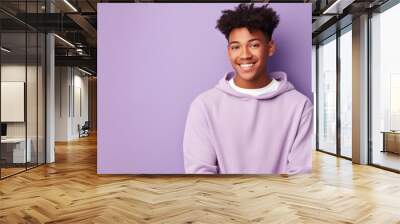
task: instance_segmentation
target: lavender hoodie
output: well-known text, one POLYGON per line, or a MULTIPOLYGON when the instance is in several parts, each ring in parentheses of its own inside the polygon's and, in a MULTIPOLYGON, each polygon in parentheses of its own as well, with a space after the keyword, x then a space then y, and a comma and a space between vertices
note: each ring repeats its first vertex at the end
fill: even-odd
POLYGON ((290 174, 310 172, 312 160, 311 156, 312 150, 311 141, 313 130, 313 106, 308 98, 294 89, 293 85, 288 81, 285 73, 281 72, 270 73, 270 76, 280 81, 280 86, 276 91, 257 96, 253 96, 237 92, 229 86, 228 82, 235 74, 229 72, 214 88, 202 93, 192 102, 187 119, 183 143, 184 163, 186 173, 211 174, 219 173, 236 174, 290 174))

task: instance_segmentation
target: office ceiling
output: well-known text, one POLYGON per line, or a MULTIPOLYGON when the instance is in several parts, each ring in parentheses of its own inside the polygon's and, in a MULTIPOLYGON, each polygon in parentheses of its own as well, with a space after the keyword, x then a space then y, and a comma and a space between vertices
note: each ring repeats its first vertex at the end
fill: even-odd
MULTIPOLYGON (((54 32, 62 38, 56 38, 56 65, 66 65, 86 67, 92 71, 96 72, 97 42, 97 3, 118 2, 216 2, 212 0, 187 1, 175 0, 78 0, 47 0, 50 5, 46 10, 46 0, 26 1, 14 0, 1 0, 0 5, 0 19, 1 29, 3 33, 7 33, 5 37, 8 45, 17 51, 25 49, 17 46, 24 46, 25 39, 21 39, 22 35, 18 34, 26 29, 50 32, 54 32), (74 45, 74 47, 62 40, 66 40, 74 45), (48 13, 51 7, 52 13, 48 13)), ((347 17, 347 21, 351 22, 351 17, 361 12, 378 6, 389 0, 276 0, 271 0, 269 1, 253 1, 251 2, 290 3, 312 3, 313 13, 312 21, 313 25, 313 42, 315 43, 329 35, 336 30, 331 28, 336 25, 338 20, 347 17)), ((217 2, 243 2, 241 1, 221 0, 217 2)), ((30 52, 30 46, 34 47, 33 42, 28 48, 28 52, 30 52)), ((340 26, 345 26, 347 22, 343 22, 340 26)))

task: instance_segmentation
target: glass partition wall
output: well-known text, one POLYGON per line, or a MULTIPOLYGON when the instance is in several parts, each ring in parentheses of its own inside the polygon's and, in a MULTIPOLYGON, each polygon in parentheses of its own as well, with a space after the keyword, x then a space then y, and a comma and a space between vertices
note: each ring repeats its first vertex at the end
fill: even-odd
POLYGON ((318 141, 317 149, 334 154, 336 154, 336 131, 337 133, 336 124, 336 80, 337 76, 336 71, 336 34, 321 43, 318 47, 317 51, 318 57, 317 61, 318 65, 317 77, 318 83, 318 110, 317 114, 318 118, 318 130, 317 137, 318 135, 317 143, 318 141))
MULTIPOLYGON (((26 12, 31 13, 38 13, 43 10, 43 1, 18 1, 18 7, 19 11, 14 15, 5 11, 0 11, 0 43, 1 49, 0 64, 1 68, 0 78, 1 84, 0 88, 1 96, 0 116, 1 122, 0 167, 0 179, 4 178, 37 166, 41 164, 45 163, 45 60, 46 56, 45 49, 45 34, 26 24, 17 18, 26 12)), ((6 3, 2 2, 0 7, 6 3)))
POLYGON ((400 19, 400 4, 398 4, 382 12, 378 12, 371 17, 371 52, 370 111, 370 139, 372 143, 370 151, 370 162, 374 165, 400 172, 400 64, 398 60, 398 55, 400 51, 400 34, 396 28, 400 19))
POLYGON ((352 43, 351 24, 335 34, 318 44, 317 49, 317 139, 317 149, 324 152, 346 158, 351 160, 352 154, 352 87, 352 43))
POLYGON ((340 155, 344 157, 352 158, 352 38, 351 25, 341 31, 340 42, 339 56, 340 79, 339 83, 340 87, 339 89, 340 99, 340 155))
MULTIPOLYGON (((368 139, 369 143, 368 164, 400 173, 400 64, 397 56, 400 51, 400 34, 396 28, 400 17, 400 5, 397 1, 389 0, 369 13, 369 57, 368 61, 369 81, 368 91, 369 107, 368 139)), ((332 154, 349 159, 352 158, 352 43, 352 29, 351 25, 339 31, 333 36, 323 41, 317 45, 317 113, 317 149, 332 154)))
POLYGON ((26 91, 26 55, 25 40, 26 36, 25 32, 15 33, 2 33, 1 36, 2 55, 1 58, 1 109, 1 121, 2 133, 0 149, 1 151, 1 178, 26 170, 26 159, 30 157, 30 151, 25 150, 30 147, 26 143, 26 109, 25 105, 26 91))

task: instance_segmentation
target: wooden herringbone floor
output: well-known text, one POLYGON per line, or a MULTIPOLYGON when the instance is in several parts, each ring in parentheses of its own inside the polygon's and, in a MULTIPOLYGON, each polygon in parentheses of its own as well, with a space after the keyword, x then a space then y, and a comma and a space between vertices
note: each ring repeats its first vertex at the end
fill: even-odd
POLYGON ((400 175, 368 166, 351 165, 351 162, 318 152, 314 153, 314 174, 289 177, 275 176, 251 176, 247 175, 225 176, 145 176, 123 175, 96 175, 96 137, 90 137, 66 144, 57 144, 56 151, 57 163, 40 167, 4 180, 0 181, 0 223, 180 223, 337 223, 400 223, 400 175))

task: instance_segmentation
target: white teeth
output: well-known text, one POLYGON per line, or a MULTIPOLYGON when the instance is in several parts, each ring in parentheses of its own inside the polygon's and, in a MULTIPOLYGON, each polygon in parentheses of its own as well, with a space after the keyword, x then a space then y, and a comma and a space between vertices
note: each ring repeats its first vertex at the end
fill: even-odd
POLYGON ((255 64, 250 63, 252 64, 241 64, 239 65, 243 68, 249 68, 253 66, 255 64))

